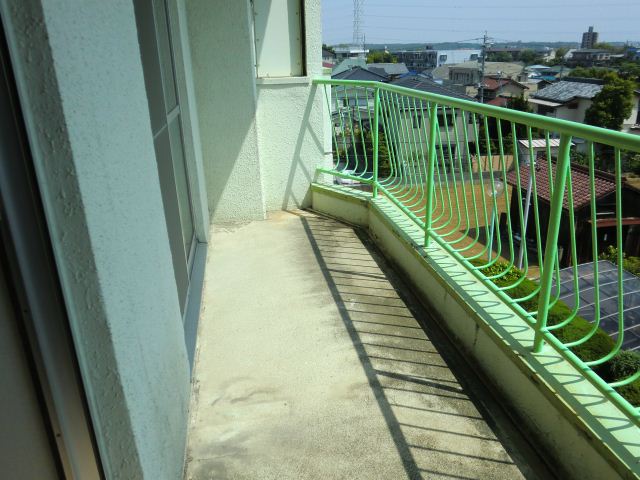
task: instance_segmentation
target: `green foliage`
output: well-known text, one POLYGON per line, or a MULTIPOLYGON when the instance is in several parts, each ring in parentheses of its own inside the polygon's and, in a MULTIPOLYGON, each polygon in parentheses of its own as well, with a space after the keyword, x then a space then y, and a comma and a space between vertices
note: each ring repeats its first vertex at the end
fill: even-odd
POLYGON ((608 51, 612 53, 624 53, 624 47, 621 47, 615 46, 605 42, 602 42, 594 44, 593 48, 595 49, 604 50, 608 51))
POLYGON ((507 52, 489 52, 486 59, 487 61, 496 62, 512 62, 513 58, 511 54, 507 52))
POLYGON ((541 62, 543 57, 538 53, 533 50, 524 50, 519 56, 519 61, 523 62, 527 65, 535 64, 541 62))
POLYGON ((574 150, 573 149, 570 153, 570 159, 571 163, 584 166, 588 166, 589 164, 589 158, 587 154, 585 153, 574 150))
POLYGON ((601 67, 588 67, 590 68, 582 67, 577 67, 571 71, 571 77, 580 78, 585 78, 604 79, 607 75, 611 73, 615 73, 612 69, 601 67))
POLYGON ((623 172, 630 172, 640 176, 640 154, 632 152, 626 152, 622 159, 622 168, 623 172))
POLYGON ((528 101, 524 97, 524 95, 521 95, 517 97, 512 97, 508 99, 507 104, 507 108, 520 111, 527 112, 532 112, 532 109, 528 101))
POLYGON ((386 51, 371 51, 367 56, 366 63, 397 63, 398 60, 397 57, 386 51))
MULTIPOLYGON (((621 351, 613 358, 609 364, 608 376, 610 381, 616 381, 624 379, 634 374, 640 370, 640 353, 629 351, 621 351)), ((640 406, 640 379, 628 385, 618 388, 618 392, 634 406, 640 406)))
POLYGON ((588 124, 610 129, 615 130, 620 130, 625 119, 630 115, 633 105, 633 92, 635 88, 634 82, 623 79, 614 73, 607 73, 603 78, 605 83, 601 92, 593 98, 593 103, 586 112, 584 121, 588 124))
POLYGON ((626 378, 634 374, 640 370, 640 353, 629 351, 622 351, 615 356, 611 361, 609 370, 612 379, 617 380, 626 378))
MULTIPOLYGON (((496 276, 506 271, 500 278, 492 279, 493 283, 500 287, 512 285, 519 281, 517 285, 504 291, 512 298, 523 298, 532 294, 539 287, 538 283, 526 278, 520 280, 525 273, 503 261, 497 261, 493 265, 480 269, 481 273, 488 277, 496 276)), ((612 381, 627 377, 640 369, 640 355, 631 352, 621 351, 611 360, 595 368, 596 372, 606 381, 612 381)), ((615 343, 611 337, 601 328, 597 328, 591 337, 585 342, 571 348, 572 352, 582 360, 586 362, 599 359, 607 355, 613 350, 615 343)), ((577 314, 567 325, 552 331, 555 336, 563 343, 567 343, 583 339, 593 331, 593 324, 577 314)), ((572 314, 572 310, 564 302, 558 301, 548 311, 547 325, 552 326, 560 324, 572 314)), ((618 389, 618 393, 635 406, 640 406, 640 379, 632 384, 618 389)), ((538 294, 534 294, 530 299, 518 302, 521 307, 528 311, 536 311, 538 306, 538 294)), ((476 259, 470 262, 476 266, 480 266, 484 264, 483 260, 476 259)))
POLYGON ((322 46, 322 48, 330 52, 335 54, 335 50, 334 47, 328 45, 323 43, 322 46))
MULTIPOLYGON (((629 272, 635 275, 640 277, 640 257, 628 256, 623 252, 623 268, 629 272)), ((615 264, 619 263, 618 262, 618 252, 617 248, 613 246, 609 246, 606 250, 599 255, 599 260, 607 260, 615 264)))

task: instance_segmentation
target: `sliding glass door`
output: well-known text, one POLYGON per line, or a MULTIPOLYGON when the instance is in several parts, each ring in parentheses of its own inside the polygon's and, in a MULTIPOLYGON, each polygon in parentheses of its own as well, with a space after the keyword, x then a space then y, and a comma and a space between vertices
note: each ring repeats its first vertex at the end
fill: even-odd
POLYGON ((188 182, 182 126, 182 111, 177 88, 176 69, 168 8, 166 0, 134 0, 137 25, 148 100, 164 209, 172 255, 177 288, 183 315, 189 286, 191 269, 196 242, 191 197, 188 182))

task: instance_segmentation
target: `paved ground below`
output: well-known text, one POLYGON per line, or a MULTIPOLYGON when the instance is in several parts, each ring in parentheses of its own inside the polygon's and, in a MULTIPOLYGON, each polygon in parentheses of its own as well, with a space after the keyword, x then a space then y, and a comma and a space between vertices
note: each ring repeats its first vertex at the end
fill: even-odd
POLYGON ((423 310, 361 232, 338 222, 306 212, 283 212, 272 215, 269 220, 233 225, 215 225, 209 252, 196 358, 185 478, 194 480, 215 479, 492 479, 547 478, 531 468, 528 455, 518 447, 522 439, 501 422, 495 400, 485 392, 423 310))

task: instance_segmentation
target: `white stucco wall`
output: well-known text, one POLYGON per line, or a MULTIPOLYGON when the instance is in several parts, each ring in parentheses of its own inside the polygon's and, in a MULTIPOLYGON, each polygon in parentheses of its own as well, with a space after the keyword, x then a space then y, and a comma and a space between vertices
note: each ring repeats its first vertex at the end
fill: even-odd
POLYGON ((584 123, 584 120, 586 112, 592 104, 592 101, 587 99, 577 99, 578 105, 576 109, 570 109, 565 106, 559 107, 556 109, 556 113, 555 117, 561 119, 572 121, 580 123, 584 123))
MULTIPOLYGON (((309 187, 315 176, 315 168, 330 159, 326 142, 329 133, 322 90, 312 85, 310 80, 322 74, 321 47, 322 43, 320 0, 308 0, 304 2, 306 76, 258 79, 255 64, 255 57, 253 17, 249 0, 230 2, 195 0, 186 4, 195 89, 210 212, 214 221, 265 218, 266 211, 309 205, 309 187)), ((285 50, 276 55, 290 55, 285 50)))
POLYGON ((132 2, 128 0, 84 0, 81 4, 60 0, 0 0, 0 10, 8 38, 35 164, 78 357, 102 459, 107 478, 180 478, 185 444, 189 390, 189 370, 156 165, 132 2))
POLYGON ((214 221, 249 219, 261 219, 265 217, 265 209, 257 135, 256 116, 255 63, 249 0, 238 0, 230 2, 219 0, 194 0, 186 3, 187 19, 200 134, 210 213, 214 221))
POLYGON ((323 163, 325 147, 325 109, 322 104, 326 102, 322 88, 311 84, 311 79, 318 77, 322 74, 321 47, 322 43, 320 2, 316 0, 305 0, 304 5, 305 21, 306 79, 301 79, 302 83, 284 83, 294 78, 258 80, 257 93, 258 146, 261 159, 266 210, 277 210, 310 205, 310 183, 314 180, 316 167, 323 163))

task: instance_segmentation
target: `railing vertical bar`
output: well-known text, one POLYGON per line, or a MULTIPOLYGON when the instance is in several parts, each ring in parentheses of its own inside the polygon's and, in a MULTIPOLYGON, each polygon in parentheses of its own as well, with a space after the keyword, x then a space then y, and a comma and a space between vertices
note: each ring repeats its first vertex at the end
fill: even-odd
POLYGON ((427 192, 425 218, 425 247, 429 247, 431 233, 432 211, 434 180, 434 170, 436 159, 436 150, 435 146, 437 129, 437 104, 431 103, 429 115, 429 157, 427 177, 427 192))
POLYGON ((557 256, 557 241, 559 232, 567 174, 570 164, 570 154, 571 136, 561 135, 558 155, 557 168, 553 195, 551 199, 550 216, 548 224, 545 248, 544 265, 540 281, 540 291, 538 303, 538 313, 535 328, 535 335, 533 349, 538 354, 543 348, 543 334, 546 329, 554 270, 554 266, 557 256))
POLYGON ((373 127, 370 119, 370 127, 373 133, 373 185, 372 194, 373 198, 377 198, 379 183, 378 177, 379 171, 379 121, 380 103, 379 88, 376 88, 374 92, 374 116, 373 127))

